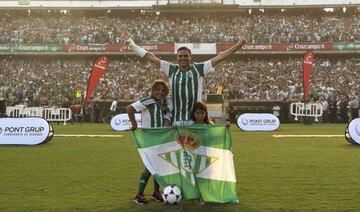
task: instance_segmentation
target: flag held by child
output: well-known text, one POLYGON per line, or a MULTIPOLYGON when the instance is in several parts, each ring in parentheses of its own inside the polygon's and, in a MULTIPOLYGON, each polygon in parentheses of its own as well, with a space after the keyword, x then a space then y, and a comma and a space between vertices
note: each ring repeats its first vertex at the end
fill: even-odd
POLYGON ((231 203, 238 203, 236 191, 236 180, 233 160, 231 135, 229 128, 221 125, 191 125, 179 127, 177 129, 169 128, 138 129, 132 132, 132 139, 134 144, 137 148, 142 159, 146 167, 159 183, 163 187, 172 184, 176 184, 182 191, 183 198, 188 199, 196 199, 201 198, 206 202, 231 203))

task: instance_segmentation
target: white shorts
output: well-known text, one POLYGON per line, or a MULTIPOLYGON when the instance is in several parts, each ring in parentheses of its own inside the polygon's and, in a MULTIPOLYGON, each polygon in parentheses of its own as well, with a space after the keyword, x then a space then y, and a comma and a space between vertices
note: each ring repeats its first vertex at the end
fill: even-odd
POLYGON ((184 126, 193 124, 193 121, 191 120, 186 120, 182 121, 174 121, 172 125, 173 126, 184 126))

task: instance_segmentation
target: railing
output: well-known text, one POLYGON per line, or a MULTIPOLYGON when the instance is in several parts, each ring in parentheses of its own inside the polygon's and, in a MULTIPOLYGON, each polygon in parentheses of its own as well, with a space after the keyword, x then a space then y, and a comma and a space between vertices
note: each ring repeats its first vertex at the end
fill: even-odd
POLYGON ((321 117, 323 113, 323 108, 321 104, 311 103, 303 104, 305 103, 298 102, 296 103, 291 103, 290 107, 290 111, 291 115, 295 116, 294 120, 298 121, 298 117, 312 117, 316 118, 313 120, 316 122, 318 122, 318 117, 321 117))
POLYGON ((18 106, 8 107, 6 109, 6 115, 9 117, 41 117, 47 120, 48 121, 53 121, 64 122, 65 126, 67 121, 71 120, 72 114, 71 110, 68 108, 57 108, 51 107, 53 108, 35 107, 26 107, 23 105, 16 105, 18 106))

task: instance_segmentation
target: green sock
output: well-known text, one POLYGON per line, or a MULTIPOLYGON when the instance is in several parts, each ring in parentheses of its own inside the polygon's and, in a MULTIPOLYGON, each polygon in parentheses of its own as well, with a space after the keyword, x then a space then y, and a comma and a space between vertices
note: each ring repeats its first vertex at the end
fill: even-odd
POLYGON ((143 194, 148 181, 151 175, 149 172, 144 172, 146 171, 142 172, 141 176, 140 177, 138 192, 138 194, 143 194))
POLYGON ((159 192, 159 187, 160 187, 154 176, 153 175, 154 188, 154 192, 159 192))

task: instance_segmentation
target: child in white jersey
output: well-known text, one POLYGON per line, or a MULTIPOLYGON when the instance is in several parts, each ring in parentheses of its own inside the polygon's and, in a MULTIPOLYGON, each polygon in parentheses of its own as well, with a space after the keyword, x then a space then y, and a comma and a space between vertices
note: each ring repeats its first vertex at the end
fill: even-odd
MULTIPOLYGON (((151 87, 151 95, 131 104, 127 108, 129 118, 132 125, 131 130, 135 130, 137 127, 137 123, 135 119, 135 112, 142 112, 142 128, 154 128, 166 126, 171 126, 171 115, 169 112, 172 108, 171 98, 166 98, 169 92, 169 89, 165 81, 159 80, 155 80, 151 87)), ((138 192, 134 199, 137 204, 144 204, 148 203, 144 196, 144 191, 151 174, 145 167, 140 178, 138 192)), ((159 185, 154 177, 154 191, 152 197, 157 201, 163 201, 162 196, 159 190, 159 185)))

